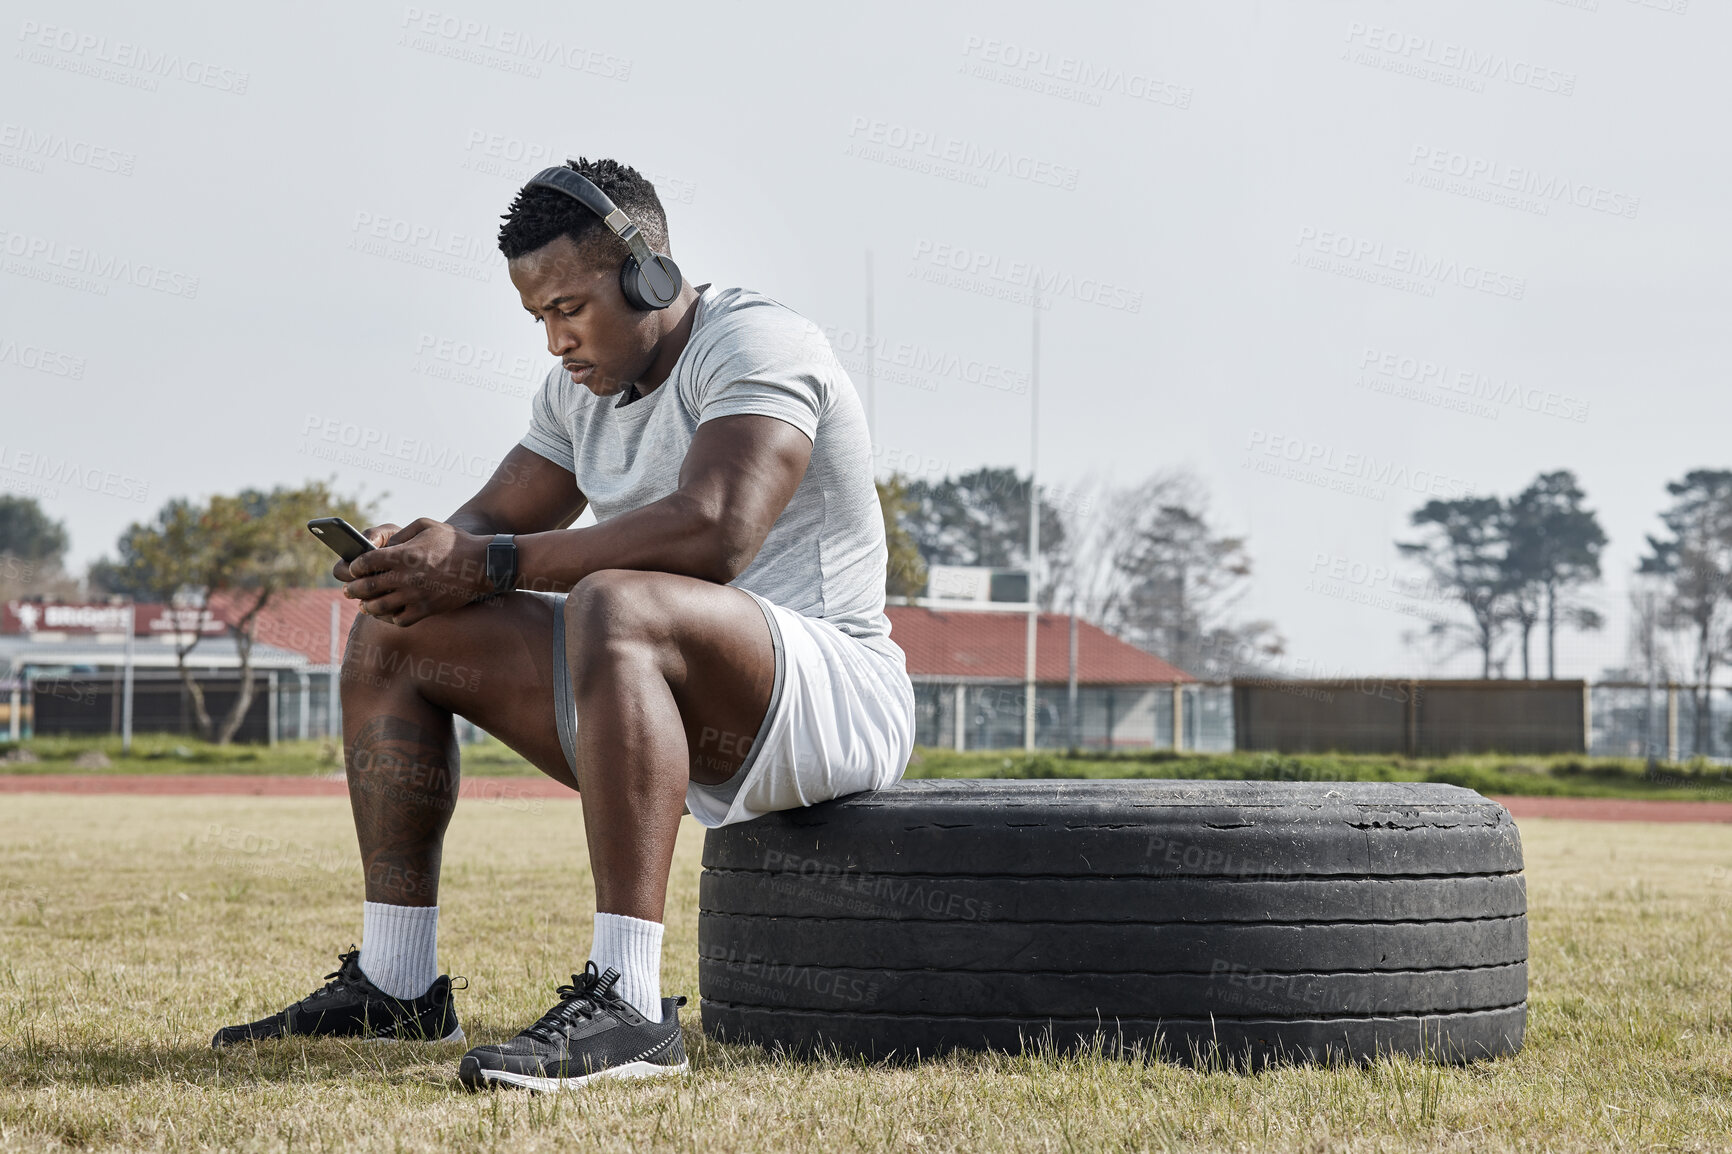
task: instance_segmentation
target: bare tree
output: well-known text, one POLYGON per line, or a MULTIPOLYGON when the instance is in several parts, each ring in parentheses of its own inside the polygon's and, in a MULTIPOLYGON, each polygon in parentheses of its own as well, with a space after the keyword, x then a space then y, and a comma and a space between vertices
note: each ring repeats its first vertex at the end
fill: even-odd
POLYGON ((1678 680, 1684 672, 1686 664, 1676 652, 1670 630, 1664 623, 1665 590, 1655 578, 1638 576, 1636 584, 1627 593, 1629 613, 1626 643, 1627 668, 1607 673, 1614 679, 1650 679, 1659 685, 1678 680))
POLYGON ((1666 579, 1660 622, 1665 628, 1687 630, 1692 636, 1694 652, 1693 671, 1695 702, 1695 749, 1700 754, 1708 751, 1711 731, 1711 685, 1727 650, 1729 620, 1732 616, 1732 470, 1694 470, 1665 487, 1674 501, 1660 516, 1669 534, 1666 538, 1648 537, 1650 553, 1640 561, 1639 571, 1666 579))
POLYGON ((1057 600, 1073 595, 1095 621, 1129 641, 1194 674, 1206 677, 1232 675, 1279 655, 1285 644, 1270 622, 1241 620, 1237 612, 1248 591, 1252 567, 1244 539, 1219 533, 1210 522, 1206 490, 1192 474, 1168 470, 1124 489, 1098 484, 1090 516, 1070 523, 1054 589, 1057 600))
POLYGON ((1470 638, 1481 654, 1483 678, 1492 677, 1494 650, 1511 615, 1511 589, 1507 577, 1506 508, 1496 497, 1469 497, 1452 500, 1432 500, 1411 515, 1412 525, 1428 532, 1425 538, 1416 542, 1397 542, 1398 550, 1422 564, 1432 581, 1467 610, 1469 623, 1437 622, 1429 630, 1434 636, 1460 632, 1470 638))
POLYGON ((1129 582, 1117 564, 1134 526, 1137 503, 1153 496, 1175 494, 1186 479, 1175 473, 1156 474, 1139 486, 1117 487, 1105 479, 1092 478, 1072 492, 1075 499, 1066 508, 1064 537, 1049 559, 1048 580, 1042 585, 1042 608, 1049 611, 1073 605, 1093 620, 1104 621, 1116 614, 1129 582))

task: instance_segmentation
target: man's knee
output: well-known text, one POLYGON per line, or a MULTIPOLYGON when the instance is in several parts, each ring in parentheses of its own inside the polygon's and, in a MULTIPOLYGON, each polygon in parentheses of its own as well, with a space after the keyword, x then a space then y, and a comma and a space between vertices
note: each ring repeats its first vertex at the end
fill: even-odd
POLYGON ((342 662, 341 678, 344 694, 431 682, 461 688, 472 672, 441 655, 440 623, 431 618, 408 630, 362 613, 352 628, 342 662))
POLYGON ((580 689, 584 680, 616 666, 620 660, 658 648, 668 637, 667 607, 652 589, 658 575, 626 570, 601 570, 581 579, 565 599, 564 622, 567 632, 567 659, 580 689))

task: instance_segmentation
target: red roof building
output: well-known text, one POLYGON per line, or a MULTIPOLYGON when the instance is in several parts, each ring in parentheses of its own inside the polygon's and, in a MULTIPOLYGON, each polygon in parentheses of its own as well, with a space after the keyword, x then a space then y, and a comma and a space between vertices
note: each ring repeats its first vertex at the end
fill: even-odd
MULTIPOLYGON (((1036 627, 1035 746, 1042 748, 1175 748, 1175 729, 1183 746, 1192 746, 1202 698, 1195 678, 1166 661, 1129 644, 1086 620, 1076 620, 1076 691, 1074 704, 1070 693, 1072 620, 1067 614, 1040 613, 1036 627)), ((927 606, 889 605, 892 639, 903 649, 916 697, 916 744, 959 749, 1023 748, 1027 729, 1026 658, 1028 613, 1004 609, 935 609, 927 606)))
MULTIPOLYGON (((1043 613, 1037 623, 1036 744, 1041 747, 1156 748, 1173 747, 1175 717, 1185 747, 1203 701, 1193 676, 1083 620, 1077 620, 1076 727, 1072 728, 1069 690, 1071 618, 1067 614, 1043 613)), ((937 609, 893 604, 887 608, 894 641, 903 649, 916 693, 918 744, 954 748, 1022 748, 1026 720, 1024 682, 1027 613, 997 609, 937 609)), ((331 605, 337 606, 337 646, 339 654, 360 607, 338 588, 295 589, 278 595, 260 616, 256 641, 304 655, 313 666, 327 666, 332 634, 331 605)), ((238 599, 230 596, 213 600, 214 615, 227 622, 238 609, 238 599)))
MULTIPOLYGON (((1024 681, 1027 615, 1022 612, 965 610, 953 611, 894 605, 887 608, 894 641, 905 651, 911 676, 948 680, 1024 681)), ((1158 657, 1130 645, 1089 622, 1078 619, 1078 685, 1139 685, 1190 682, 1196 679, 1158 657)), ((1069 615, 1043 612, 1038 619, 1036 639, 1036 682, 1067 683, 1069 675, 1069 615)))
MULTIPOLYGON (((340 586, 286 590, 275 595, 258 618, 255 642, 300 653, 316 666, 329 663, 332 637, 331 605, 338 606, 336 645, 339 661, 349 631, 360 610, 360 602, 346 597, 340 586)), ((250 599, 233 594, 219 594, 212 598, 210 609, 219 620, 230 623, 250 599)))

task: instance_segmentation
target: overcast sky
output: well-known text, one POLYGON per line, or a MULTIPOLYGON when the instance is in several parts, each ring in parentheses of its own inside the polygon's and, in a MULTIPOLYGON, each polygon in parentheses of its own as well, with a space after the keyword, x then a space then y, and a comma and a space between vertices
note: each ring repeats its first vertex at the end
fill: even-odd
POLYGON ((1040 476, 1060 488, 1188 466, 1208 484, 1221 528, 1248 535, 1257 573, 1247 612, 1272 619, 1289 638, 1292 673, 1477 671, 1471 656, 1442 665, 1403 638, 1422 623, 1388 580, 1410 513, 1432 495, 1513 494, 1543 469, 1575 469, 1608 531, 1605 635, 1567 643, 1563 674, 1592 675, 1622 659, 1627 580, 1671 480, 1690 468, 1727 466, 1727 133, 1726 7, 1699 0, 1483 0, 1448 3, 873 4, 853 7, 721 2, 644 7, 525 3, 132 6, 8 1, 0 82, 0 488, 33 495, 69 526, 80 567, 168 498, 328 477, 378 496, 390 521, 450 514, 527 427, 528 395, 551 363, 492 246, 498 216, 524 178, 569 153, 620 158, 656 180, 687 277, 766 291, 826 327, 862 389, 867 252, 875 261, 879 467, 925 476, 1028 461, 1031 284, 1041 287, 1040 476))

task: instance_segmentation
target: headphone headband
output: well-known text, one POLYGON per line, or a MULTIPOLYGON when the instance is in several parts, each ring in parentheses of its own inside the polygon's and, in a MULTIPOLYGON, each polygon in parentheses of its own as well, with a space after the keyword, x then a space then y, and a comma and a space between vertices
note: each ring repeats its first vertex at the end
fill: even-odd
POLYGON ((652 252, 637 226, 597 185, 567 165, 545 168, 527 183, 527 187, 545 187, 568 195, 596 214, 611 232, 627 244, 631 254, 630 261, 635 267, 622 270, 622 276, 628 279, 635 273, 640 274, 648 293, 639 307, 664 308, 674 300, 680 288, 680 276, 671 259, 652 252))

